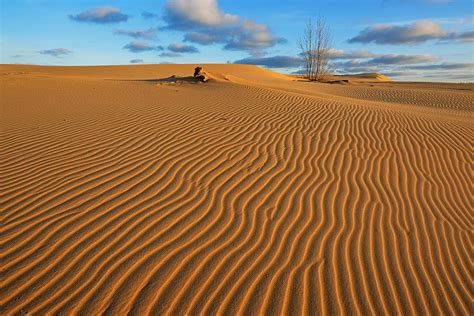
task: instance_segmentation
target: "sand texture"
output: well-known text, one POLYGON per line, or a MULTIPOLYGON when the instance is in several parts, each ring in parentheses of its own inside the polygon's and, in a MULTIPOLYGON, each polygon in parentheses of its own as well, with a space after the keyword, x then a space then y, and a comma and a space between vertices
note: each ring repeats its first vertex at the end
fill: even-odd
POLYGON ((155 65, 95 67, 53 67, 1 65, 0 217, 0 313, 111 315, 173 314, 278 315, 359 314, 363 315, 414 314, 473 315, 473 268, 473 85, 395 83, 368 77, 340 78, 330 83, 311 83, 252 66, 234 65, 202 65, 212 79, 207 83, 197 83, 190 79, 195 65, 155 65))

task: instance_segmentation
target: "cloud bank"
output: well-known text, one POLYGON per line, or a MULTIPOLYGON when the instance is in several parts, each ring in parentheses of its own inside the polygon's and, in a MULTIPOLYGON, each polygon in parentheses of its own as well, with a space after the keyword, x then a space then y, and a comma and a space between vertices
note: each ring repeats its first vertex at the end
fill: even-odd
POLYGON ((394 45, 410 45, 423 43, 431 40, 448 41, 473 42, 474 38, 474 32, 449 32, 441 28, 439 24, 435 22, 427 20, 423 20, 412 23, 403 25, 383 24, 377 24, 369 27, 361 31, 360 34, 348 40, 349 43, 373 43, 381 45, 387 44, 394 45))
MULTIPOLYGON (((437 61, 437 58, 431 55, 408 55, 386 54, 375 54, 368 51, 360 51, 346 52, 342 50, 331 49, 329 58, 332 60, 348 60, 344 62, 336 62, 332 64, 340 67, 341 66, 347 66, 352 67, 356 66, 370 67, 386 65, 412 65, 433 62, 437 61)), ((302 58, 299 56, 273 56, 271 57, 249 57, 235 61, 234 64, 246 64, 257 65, 272 68, 296 68, 302 65, 302 58)))
MULTIPOLYGON (((333 73, 344 74, 364 73, 373 72, 382 73, 390 77, 405 78, 421 78, 447 80, 474 80, 474 63, 463 63, 439 62, 438 58, 432 55, 426 54, 415 55, 393 54, 378 54, 363 50, 355 51, 349 51, 330 49, 330 64, 333 73)), ((234 61, 234 64, 244 64, 257 65, 269 68, 278 69, 297 69, 302 66, 302 61, 301 56, 273 56, 269 57, 249 57, 234 61)), ((302 70, 291 72, 295 74, 305 73, 302 70)))

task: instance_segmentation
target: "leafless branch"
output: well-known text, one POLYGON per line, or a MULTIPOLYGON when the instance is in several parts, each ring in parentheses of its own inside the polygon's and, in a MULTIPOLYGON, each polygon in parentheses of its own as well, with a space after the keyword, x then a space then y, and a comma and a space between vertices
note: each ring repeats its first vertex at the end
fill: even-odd
POLYGON ((304 32, 298 43, 299 48, 302 56, 305 75, 308 80, 320 80, 322 75, 327 74, 329 67, 329 52, 331 41, 331 34, 325 19, 319 15, 315 28, 310 18, 307 24, 304 32))

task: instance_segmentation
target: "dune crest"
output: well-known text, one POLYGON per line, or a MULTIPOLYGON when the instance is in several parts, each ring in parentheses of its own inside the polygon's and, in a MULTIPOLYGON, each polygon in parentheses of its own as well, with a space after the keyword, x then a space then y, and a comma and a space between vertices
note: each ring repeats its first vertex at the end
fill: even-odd
POLYGON ((304 82, 257 67, 238 65, 202 65, 214 80, 204 84, 159 85, 161 79, 191 76, 195 65, 157 65, 90 67, 53 67, 1 65, 2 122, 1 139, 1 224, 0 233, 1 269, 0 313, 61 314, 290 314, 294 315, 339 314, 472 314, 472 190, 473 86, 387 83, 345 85, 304 82))

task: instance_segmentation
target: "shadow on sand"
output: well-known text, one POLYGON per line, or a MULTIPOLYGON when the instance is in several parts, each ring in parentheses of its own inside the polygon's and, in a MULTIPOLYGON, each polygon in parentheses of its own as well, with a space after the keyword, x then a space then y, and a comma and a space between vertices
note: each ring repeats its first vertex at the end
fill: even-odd
POLYGON ((124 80, 109 79, 107 80, 122 81, 143 82, 152 84, 167 85, 179 85, 184 83, 197 84, 202 83, 202 81, 197 79, 192 76, 183 76, 183 77, 172 75, 172 76, 164 78, 152 79, 122 79, 124 80))

